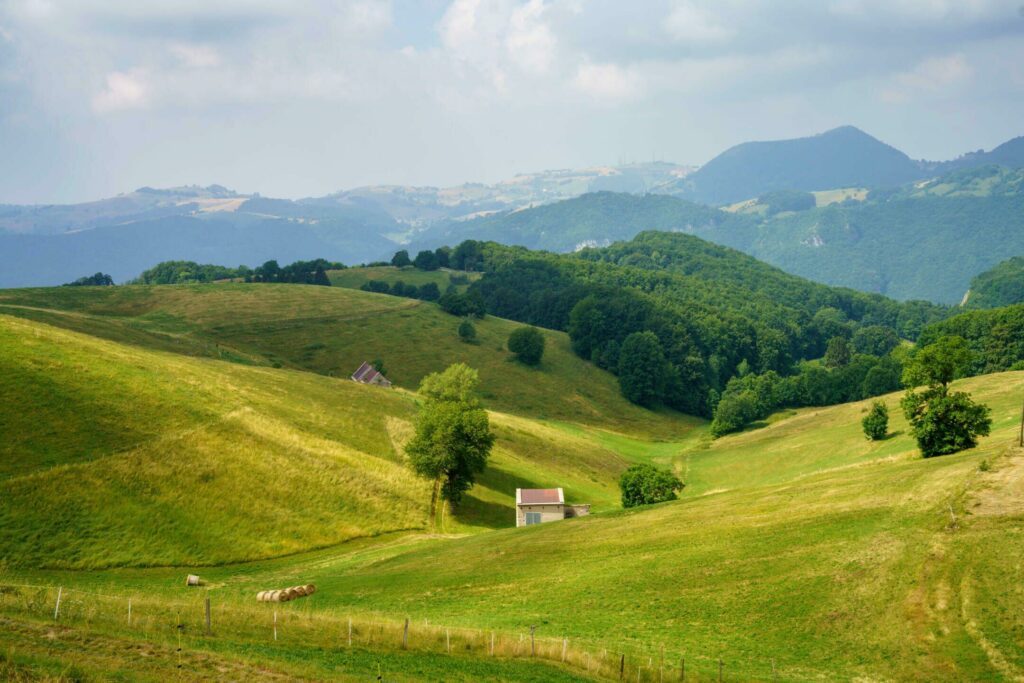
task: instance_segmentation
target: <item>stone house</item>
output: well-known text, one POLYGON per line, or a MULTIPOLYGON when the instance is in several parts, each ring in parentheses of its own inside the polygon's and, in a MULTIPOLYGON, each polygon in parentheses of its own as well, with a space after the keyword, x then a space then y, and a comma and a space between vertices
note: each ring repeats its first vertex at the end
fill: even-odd
POLYGON ((589 515, 590 504, 572 505, 565 505, 563 488, 541 489, 524 489, 516 488, 516 526, 518 527, 589 515))

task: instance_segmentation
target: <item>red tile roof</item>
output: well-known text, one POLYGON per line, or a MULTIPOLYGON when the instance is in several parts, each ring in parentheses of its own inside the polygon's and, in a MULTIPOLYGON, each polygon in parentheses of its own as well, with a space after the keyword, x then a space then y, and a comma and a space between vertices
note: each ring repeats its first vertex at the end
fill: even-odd
POLYGON ((520 504, 532 505, 541 504, 560 504, 564 502, 561 495, 560 489, 520 489, 520 504))

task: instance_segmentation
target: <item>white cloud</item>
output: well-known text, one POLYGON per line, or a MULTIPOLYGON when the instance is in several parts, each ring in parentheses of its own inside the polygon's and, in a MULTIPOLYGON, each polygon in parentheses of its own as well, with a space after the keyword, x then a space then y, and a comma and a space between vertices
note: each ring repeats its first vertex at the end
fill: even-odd
POLYGON ((706 45, 726 42, 734 36, 735 31, 722 23, 712 12, 689 1, 676 3, 665 21, 664 28, 669 35, 680 42, 698 45, 706 45))
POLYGON ((207 45, 200 45, 192 44, 178 43, 170 46, 171 53, 185 66, 191 68, 206 68, 219 66, 222 62, 221 56, 214 47, 207 45))
POLYGON ((573 85, 580 91, 597 99, 609 101, 618 101, 627 99, 637 96, 641 90, 641 85, 639 75, 631 69, 611 63, 600 64, 584 63, 577 69, 573 85))
POLYGON ((148 89, 143 70, 136 69, 129 72, 113 72, 106 75, 106 87, 92 99, 93 110, 100 113, 145 107, 147 103, 148 89))
POLYGON ((901 103, 909 101, 921 94, 940 94, 959 87, 968 82, 974 74, 973 69, 963 54, 957 53, 951 55, 924 59, 911 69, 897 74, 891 79, 892 83, 879 94, 884 102, 901 103))
POLYGON ((554 58, 556 41, 550 26, 544 20, 545 6, 543 0, 531 0, 524 5, 515 9, 511 14, 506 44, 511 59, 524 70, 536 73, 545 73, 549 68, 554 58))

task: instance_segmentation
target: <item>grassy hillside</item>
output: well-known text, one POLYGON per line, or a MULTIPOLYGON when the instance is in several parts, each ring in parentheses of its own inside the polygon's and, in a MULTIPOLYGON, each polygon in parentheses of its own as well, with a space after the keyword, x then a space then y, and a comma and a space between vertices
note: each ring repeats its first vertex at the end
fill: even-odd
POLYGON ((477 322, 478 344, 464 344, 457 335, 459 320, 429 303, 333 287, 229 283, 205 285, 27 289, 0 291, 0 312, 143 347, 259 365, 304 370, 345 379, 364 361, 383 359, 389 376, 398 386, 414 390, 423 376, 462 360, 480 371, 482 393, 490 408, 531 417, 582 422, 622 431, 668 438, 694 423, 638 408, 621 397, 615 378, 572 354, 566 334, 545 330, 547 348, 540 368, 529 368, 515 362, 504 347, 508 336, 519 324, 491 317, 477 322))
MULTIPOLYGON (((1021 639, 1024 594, 1012 588, 1020 578, 1022 519, 1024 452, 1011 447, 1018 429, 1024 372, 968 379, 959 385, 993 408, 994 432, 974 451, 928 460, 919 458, 896 408, 897 394, 886 398, 893 416, 890 439, 875 444, 864 440, 858 424, 866 403, 778 415, 771 425, 711 442, 695 438, 674 448, 622 450, 676 468, 690 484, 679 502, 642 509, 597 514, 582 520, 447 539, 405 535, 386 543, 364 542, 289 558, 202 570, 219 604, 243 606, 261 586, 313 581, 321 589, 298 613, 409 615, 413 620, 521 634, 533 623, 543 636, 568 637, 579 649, 626 648, 633 662, 658 661, 664 646, 668 663, 685 655, 689 675, 713 676, 720 656, 733 680, 773 680, 773 668, 781 680, 1010 680, 1024 672, 1024 643, 1021 639)), ((17 572, 8 578, 85 586, 98 591, 183 597, 179 569, 90 572, 17 572)), ((657 680, 657 664, 642 679, 657 680)))
MULTIPOLYGON (((189 357, 96 338, 41 323, 0 315, 0 423, 6 436, 0 446, 0 559, 14 564, 82 567, 120 565, 211 564, 292 553, 364 536, 427 527, 428 486, 406 471, 400 447, 410 435, 415 412, 413 397, 405 392, 381 390, 307 372, 189 357)), ((515 487, 564 486, 570 500, 609 510, 619 504, 615 482, 631 457, 605 441, 605 431, 621 426, 631 434, 686 435, 698 421, 677 415, 650 413, 626 404, 606 374, 575 360, 558 334, 543 367, 526 371, 488 343, 513 326, 494 319, 485 324, 484 342, 462 356, 482 369, 489 405, 507 405, 520 413, 492 412, 497 441, 490 468, 453 518, 443 520, 443 530, 464 532, 512 525, 515 487), (553 413, 575 425, 573 433, 526 416, 553 413), (613 415, 597 431, 593 425, 605 410, 613 415), (533 383, 532 391, 516 387, 533 383)), ((81 312, 46 315, 112 336, 139 319, 172 328, 167 311, 187 310, 199 333, 181 335, 188 349, 203 351, 203 317, 230 306, 239 321, 257 314, 229 295, 263 288, 206 290, 209 300, 197 304, 198 289, 167 287, 172 303, 160 313, 110 321, 81 312)), ((371 310, 408 311, 405 301, 340 291, 352 314, 360 302, 371 310)), ((460 356, 446 358, 439 342, 430 359, 411 351, 421 373, 442 368, 460 356)), ((147 304, 130 297, 105 303, 119 311, 147 304)), ((259 294, 289 296, 288 287, 267 287, 259 294)), ((375 335, 386 335, 386 313, 376 319, 375 335)), ((425 317, 411 318, 407 332, 412 336, 425 317)), ((431 308, 412 306, 429 319, 431 308)))

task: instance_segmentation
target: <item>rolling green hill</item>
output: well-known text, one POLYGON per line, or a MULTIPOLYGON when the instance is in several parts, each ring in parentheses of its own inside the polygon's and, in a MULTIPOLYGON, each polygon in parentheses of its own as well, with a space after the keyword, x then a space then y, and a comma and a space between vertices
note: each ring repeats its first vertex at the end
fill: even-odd
POLYGON ((478 322, 479 344, 462 344, 455 332, 456 320, 433 305, 343 289, 286 285, 223 285, 27 290, 0 293, 0 381, 5 398, 0 414, 6 437, 0 447, 0 548, 8 563, 83 567, 123 564, 209 564, 295 552, 363 536, 426 527, 427 488, 407 472, 400 454, 416 409, 410 393, 363 388, 347 380, 348 368, 376 355, 387 359, 397 384, 414 389, 422 376, 461 360, 478 368, 498 439, 490 470, 444 529, 463 532, 511 525, 515 487, 562 485, 571 499, 606 509, 619 505, 615 481, 630 460, 629 443, 684 438, 700 421, 669 412, 654 413, 627 403, 612 376, 572 355, 564 334, 547 331, 548 349, 539 369, 512 362, 503 342, 517 324, 493 318, 478 322), (117 553, 104 550, 116 537, 125 540, 117 553), (299 489, 306 494, 292 507, 286 501, 299 489), (624 448, 605 434, 618 434, 624 448))

